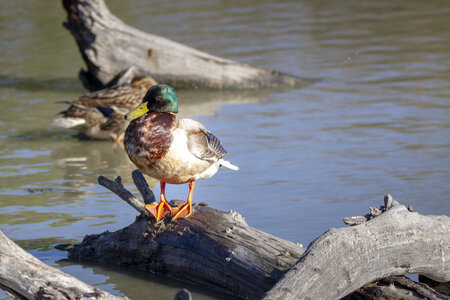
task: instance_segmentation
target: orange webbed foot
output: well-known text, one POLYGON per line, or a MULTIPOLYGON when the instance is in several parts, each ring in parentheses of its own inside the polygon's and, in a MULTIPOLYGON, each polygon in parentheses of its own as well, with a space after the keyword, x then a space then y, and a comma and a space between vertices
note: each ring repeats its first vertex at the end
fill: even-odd
POLYGON ((171 213, 172 209, 168 203, 161 201, 161 202, 155 205, 151 204, 147 204, 145 207, 145 208, 150 214, 154 216, 157 221, 159 221, 163 218, 168 214, 171 213))
POLYGON ((171 213, 171 215, 173 215, 172 210, 173 210, 171 206, 168 203, 165 197, 165 187, 166 183, 164 182, 160 182, 161 190, 160 198, 160 202, 157 204, 148 204, 144 207, 150 214, 154 216, 157 221, 159 221, 167 215, 167 214, 171 213))
POLYGON ((172 210, 172 220, 175 220, 179 218, 185 218, 189 217, 192 213, 192 203, 187 203, 183 205, 178 207, 173 207, 172 210))
POLYGON ((189 217, 192 213, 192 197, 195 184, 195 181, 191 181, 190 183, 189 181, 189 195, 187 201, 187 203, 181 206, 172 208, 172 220, 175 220, 179 218, 185 218, 189 217))

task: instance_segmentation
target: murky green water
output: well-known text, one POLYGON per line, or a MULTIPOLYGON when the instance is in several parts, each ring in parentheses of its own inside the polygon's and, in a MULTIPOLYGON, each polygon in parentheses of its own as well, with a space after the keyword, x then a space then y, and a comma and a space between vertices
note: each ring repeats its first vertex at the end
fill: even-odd
MULTIPOLYGON (((368 206, 379 206, 388 191, 399 201, 412 204, 417 211, 426 214, 450 214, 450 111, 449 107, 450 85, 450 5, 448 1, 348 1, 344 3, 337 1, 185 1, 181 3, 112 0, 107 2, 113 12, 132 25, 155 34, 159 34, 217 55, 263 67, 323 79, 319 83, 299 90, 242 92, 180 91, 180 111, 202 122, 221 139, 231 161, 242 168, 239 172, 223 170, 211 179, 197 183, 193 201, 205 201, 215 208, 240 211, 251 226, 305 245, 329 228, 342 226, 342 217, 368 212, 368 206)), ((127 295, 134 299, 170 299, 184 284, 108 266, 64 262, 65 253, 52 249, 55 244, 80 241, 84 235, 119 229, 131 223, 136 215, 134 210, 95 182, 98 175, 121 176, 126 184, 131 185, 130 171, 134 169, 121 148, 108 142, 76 140, 70 132, 49 127, 49 122, 64 106, 54 102, 85 93, 76 77, 83 64, 73 39, 61 25, 65 17, 59 1, 0 1, 0 91, 0 230, 42 260, 89 283, 119 295, 127 295)), ((168 185, 168 198, 185 199, 187 186, 168 185)), ((224 296, 189 286, 195 293, 195 299, 219 298, 224 296)))

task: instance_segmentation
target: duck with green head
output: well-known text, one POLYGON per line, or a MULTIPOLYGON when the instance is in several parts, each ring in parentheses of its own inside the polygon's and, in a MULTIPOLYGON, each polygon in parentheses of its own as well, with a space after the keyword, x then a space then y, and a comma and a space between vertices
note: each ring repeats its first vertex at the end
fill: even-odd
POLYGON ((221 165, 234 170, 240 169, 222 158, 226 152, 219 140, 200 123, 191 119, 184 118, 178 119, 178 97, 175 89, 167 85, 158 84, 148 90, 140 105, 124 116, 131 121, 126 130, 124 141, 125 149, 130 159, 143 173, 160 181, 161 189, 160 202, 155 205, 147 204, 146 208, 158 221, 170 213, 173 219, 188 217, 192 212, 192 198, 195 181, 212 177, 218 170, 221 165), (180 184, 189 183, 189 192, 187 203, 179 207, 170 207, 165 197, 165 189, 166 183, 173 184, 180 184))

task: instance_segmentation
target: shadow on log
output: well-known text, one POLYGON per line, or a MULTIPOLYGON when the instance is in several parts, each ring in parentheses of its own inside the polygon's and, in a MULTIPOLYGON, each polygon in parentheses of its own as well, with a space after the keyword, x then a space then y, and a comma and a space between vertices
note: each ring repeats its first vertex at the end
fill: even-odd
POLYGON ((448 296, 450 296, 450 281, 444 282, 438 282, 426 277, 427 276, 419 275, 419 282, 423 283, 432 288, 438 292, 444 294, 448 296))
POLYGON ((425 284, 417 283, 403 276, 396 276, 394 277, 385 278, 372 283, 367 284, 349 295, 343 298, 343 300, 371 300, 375 299, 380 300, 397 300, 416 299, 439 300, 445 299, 446 298, 425 284))
MULTIPOLYGON (((410 211, 395 201, 391 209, 390 204, 377 212, 377 217, 360 225, 339 229, 332 229, 314 241, 306 250, 301 246, 257 230, 247 225, 241 215, 232 211, 227 213, 213 209, 204 204, 197 204, 191 217, 174 221, 168 216, 159 223, 149 218, 143 204, 124 188, 119 176, 114 182, 100 175, 99 183, 115 193, 141 213, 134 223, 119 231, 86 236, 82 243, 67 247, 70 259, 96 261, 134 267, 228 293, 242 298, 259 299, 267 292, 265 299, 339 299, 362 287, 352 299, 384 299, 378 296, 396 294, 398 300, 405 296, 405 283, 412 292, 410 299, 423 299, 422 294, 427 293, 429 299, 444 299, 441 295, 404 277, 384 279, 376 284, 372 281, 390 276, 411 273, 421 273, 441 281, 449 281, 450 269, 444 258, 449 251, 450 218, 445 216, 424 216, 410 211), (361 297, 375 285, 377 290, 377 297, 369 298, 361 297)), ((141 173, 135 170, 132 178, 149 202, 153 197, 141 173)))
POLYGON ((74 36, 81 54, 87 66, 87 71, 80 70, 80 78, 87 89, 94 90, 117 83, 123 72, 133 69, 134 75, 149 75, 158 81, 172 85, 177 88, 184 87, 235 88, 251 88, 285 86, 293 86, 297 87, 312 83, 314 80, 301 78, 277 71, 260 69, 241 63, 217 57, 162 37, 146 33, 127 25, 115 16, 111 14, 103 0, 61 0, 67 13, 67 21, 63 24, 74 36))

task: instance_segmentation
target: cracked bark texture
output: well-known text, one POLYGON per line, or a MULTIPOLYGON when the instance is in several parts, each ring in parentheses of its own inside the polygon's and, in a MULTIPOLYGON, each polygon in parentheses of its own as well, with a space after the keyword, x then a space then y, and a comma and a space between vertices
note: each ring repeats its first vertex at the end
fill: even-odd
POLYGON ((187 282, 218 290, 249 299, 258 299, 277 282, 280 277, 297 261, 304 250, 301 246, 260 231, 248 226, 240 214, 232 211, 227 213, 213 209, 202 204, 194 205, 194 213, 189 218, 172 221, 168 218, 158 224, 150 221, 145 216, 140 216, 129 226, 118 231, 86 236, 81 243, 69 248, 69 260, 85 260, 110 263, 123 266, 134 267, 187 282))
POLYGON ((447 258, 450 252, 450 217, 435 215, 425 216, 418 213, 409 211, 405 206, 397 203, 380 215, 359 225, 338 229, 332 229, 318 238, 309 246, 295 266, 265 295, 264 299, 338 299, 345 296, 368 283, 391 276, 409 274, 421 274, 440 282, 450 281, 450 265, 447 258))

